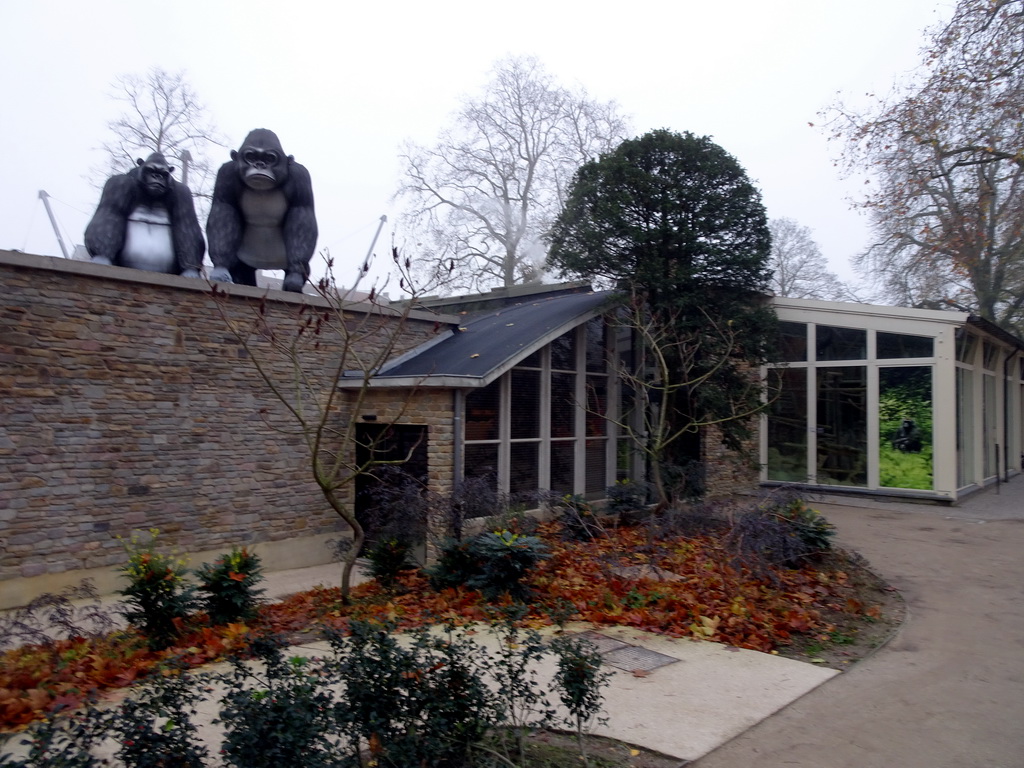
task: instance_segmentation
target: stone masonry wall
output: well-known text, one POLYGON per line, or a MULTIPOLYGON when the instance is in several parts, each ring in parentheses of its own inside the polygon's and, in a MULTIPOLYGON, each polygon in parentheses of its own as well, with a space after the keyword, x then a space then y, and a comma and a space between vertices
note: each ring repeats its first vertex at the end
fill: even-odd
MULTIPOLYGON (((269 547, 275 543, 334 535, 345 528, 327 506, 309 473, 307 451, 280 403, 273 397, 225 322, 205 282, 66 260, 0 251, 0 606, 18 603, 35 582, 40 588, 76 582, 76 574, 123 563, 122 537, 157 527, 164 546, 184 552, 219 552, 241 544, 269 547)), ((451 394, 416 393, 423 406, 402 407, 408 393, 376 392, 370 400, 383 423, 393 416, 408 424, 428 424, 431 481, 441 487, 451 482, 451 394)), ((268 317, 286 326, 294 321, 301 304, 322 312, 327 303, 317 297, 273 292, 264 305, 268 317)), ((221 304, 232 323, 249 324, 265 290, 230 285, 221 304)), ((451 320, 422 313, 410 319, 403 332, 404 349, 430 339, 451 320)), ((293 373, 285 356, 275 356, 264 338, 255 352, 275 379, 286 382, 293 373)), ((325 334, 320 347, 303 360, 309 370, 319 370, 336 358, 337 345, 325 334)))

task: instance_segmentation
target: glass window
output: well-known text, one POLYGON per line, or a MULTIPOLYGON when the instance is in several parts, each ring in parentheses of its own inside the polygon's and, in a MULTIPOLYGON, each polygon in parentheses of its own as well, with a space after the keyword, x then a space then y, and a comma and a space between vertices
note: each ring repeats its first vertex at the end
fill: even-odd
POLYGON ((574 494, 574 465, 576 442, 572 441, 558 441, 552 443, 550 449, 550 490, 560 495, 574 494))
POLYGON ((576 335, 575 331, 571 331, 553 340, 551 344, 551 365, 553 369, 568 370, 576 370, 576 335))
POLYGON ((882 332, 878 332, 876 337, 877 349, 877 357, 881 359, 914 358, 933 357, 933 339, 928 337, 882 332))
POLYGON ((996 370, 999 356, 999 349, 996 345, 985 342, 983 345, 983 367, 987 370, 996 370))
POLYGON ((464 477, 469 478, 489 478, 493 483, 497 489, 499 444, 495 443, 488 444, 466 444, 464 454, 464 477))
POLYGON ((956 360, 968 364, 973 364, 974 360, 974 353, 976 346, 977 338, 969 333, 964 329, 958 330, 957 349, 956 360))
POLYGON ((983 447, 983 478, 988 478, 997 474, 996 443, 997 439, 996 424, 996 403, 995 376, 983 375, 982 405, 983 447))
POLYGON ((770 402, 768 406, 767 429, 767 476, 769 480, 792 482, 806 482, 808 478, 807 467, 807 444, 808 440, 807 417, 807 369, 775 369, 769 379, 772 388, 769 392, 770 402))
POLYGON ((542 364, 541 351, 539 350, 530 355, 518 364, 517 367, 540 368, 542 364))
POLYGON ((974 482, 974 434, 973 371, 960 367, 956 367, 957 425, 958 487, 962 488, 974 482))
POLYGON ((607 411, 607 377, 601 376, 587 376, 587 395, 586 436, 598 436, 607 434, 608 422, 604 417, 607 411))
POLYGON ((592 499, 605 497, 608 484, 606 477, 606 449, 607 441, 603 439, 587 439, 585 453, 586 463, 585 496, 592 499))
POLYGON ((817 369, 817 474, 819 483, 864 486, 867 482, 867 407, 866 366, 848 366, 844 367, 822 367, 817 369))
POLYGON ((606 347, 606 325, 601 317, 595 317, 586 323, 586 370, 592 372, 601 372, 605 371, 606 347))
POLYGON ((552 437, 573 437, 575 433, 575 420, 577 405, 575 389, 576 385, 576 375, 571 373, 556 373, 551 374, 551 395, 550 410, 551 432, 552 437))
POLYGON ((889 487, 931 490, 933 485, 932 398, 932 366, 912 366, 908 367, 885 367, 879 369, 879 485, 889 487))
POLYGON ((820 325, 816 328, 816 359, 822 361, 859 360, 866 359, 866 348, 867 330, 820 325))
POLYGON ((465 408, 466 412, 465 427, 465 437, 467 441, 484 440, 497 440, 499 436, 500 379, 483 388, 471 391, 466 398, 465 408))
POLYGON ((511 376, 511 402, 510 413, 511 439, 535 438, 539 437, 540 419, 540 371, 513 369, 511 376))
POLYGON ((538 454, 539 442, 530 442, 524 443, 513 443, 510 447, 509 490, 512 494, 535 493, 539 487, 538 470, 538 454))
POLYGON ((780 321, 779 326, 779 340, 778 344, 779 362, 803 362, 807 360, 807 323, 780 321))

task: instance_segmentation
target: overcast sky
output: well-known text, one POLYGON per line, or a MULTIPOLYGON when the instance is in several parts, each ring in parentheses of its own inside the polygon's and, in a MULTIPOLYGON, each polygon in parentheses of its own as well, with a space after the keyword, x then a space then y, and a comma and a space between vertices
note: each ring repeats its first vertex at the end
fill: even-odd
POLYGON ((761 191, 770 217, 790 217, 809 227, 835 270, 849 277, 849 258, 868 242, 866 222, 847 202, 863 181, 842 181, 833 165, 835 153, 820 130, 809 126, 840 91, 855 102, 869 91, 885 92, 918 63, 923 30, 949 18, 954 0, 735 0, 728 2, 645 0, 614 4, 557 0, 490 3, 441 0, 433 3, 234 2, 181 0, 171 3, 51 0, 4 0, 0 5, 0 130, 4 157, 0 178, 0 248, 59 256, 61 251, 37 192, 46 190, 68 245, 80 242, 99 195, 85 177, 104 157, 98 150, 123 106, 110 97, 116 76, 160 67, 172 72, 183 70, 229 144, 219 162, 255 127, 270 128, 312 175, 322 249, 331 249, 339 282, 349 284, 383 214, 391 219, 375 251, 386 256, 396 214, 390 201, 399 179, 398 148, 406 138, 427 144, 448 122, 461 96, 481 89, 495 61, 507 55, 536 55, 561 85, 585 87, 593 98, 616 101, 637 135, 658 127, 710 136, 740 162, 761 191))

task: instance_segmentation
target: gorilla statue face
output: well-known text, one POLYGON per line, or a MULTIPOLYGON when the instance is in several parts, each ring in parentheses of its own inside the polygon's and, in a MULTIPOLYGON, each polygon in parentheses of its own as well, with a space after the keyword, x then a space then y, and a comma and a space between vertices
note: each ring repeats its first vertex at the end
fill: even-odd
POLYGON ((163 197, 170 187, 170 179, 173 168, 169 166, 161 153, 153 153, 146 160, 138 159, 137 164, 140 168, 141 185, 146 195, 152 199, 158 199, 163 197))
POLYGON ((285 155, 277 136, 271 131, 264 129, 251 131, 239 151, 231 153, 232 160, 236 163, 237 170, 242 181, 249 188, 258 191, 265 191, 281 186, 288 177, 288 165, 292 158, 285 155))

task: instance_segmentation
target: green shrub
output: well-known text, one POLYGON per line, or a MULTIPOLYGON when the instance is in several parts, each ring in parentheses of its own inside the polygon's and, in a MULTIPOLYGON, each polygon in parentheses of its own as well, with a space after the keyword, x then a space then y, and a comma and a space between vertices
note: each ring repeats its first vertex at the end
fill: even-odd
POLYGON ((117 755, 126 768, 204 768, 209 752, 199 739, 199 730, 195 722, 198 704, 205 696, 205 676, 194 676, 183 670, 168 670, 168 674, 156 676, 151 681, 134 691, 112 713, 110 729, 120 744, 117 755))
POLYGON ((223 555, 212 564, 204 564, 195 572, 199 582, 198 591, 203 594, 203 604, 212 624, 216 626, 249 620, 256 617, 258 602, 265 590, 255 587, 262 579, 262 568, 259 556, 245 548, 235 547, 230 553, 223 555))
POLYGON ((127 579, 128 585, 118 593, 126 600, 119 610, 129 624, 139 629, 145 636, 151 648, 159 650, 168 647, 180 636, 185 622, 195 608, 194 589, 185 582, 187 571, 185 560, 161 554, 155 551, 158 529, 151 529, 149 541, 143 543, 135 536, 125 545, 129 561, 119 572, 127 579))
POLYGON ((580 751, 581 760, 585 766, 590 765, 585 749, 584 734, 592 723, 598 718, 603 702, 602 690, 610 679, 610 673, 602 669, 603 657, 592 644, 573 637, 557 637, 549 645, 557 660, 557 668, 553 682, 563 705, 569 713, 567 723, 575 732, 580 751))
POLYGON ((452 631, 440 636, 423 629, 412 631, 410 643, 399 643, 390 627, 353 621, 350 636, 332 635, 330 641, 334 654, 334 674, 344 685, 343 701, 336 707, 336 716, 353 750, 368 743, 374 764, 396 768, 408 766, 465 766, 468 753, 498 721, 498 710, 484 676, 488 658, 482 646, 452 631))
POLYGON ((432 587, 438 591, 448 588, 454 588, 466 585, 470 579, 479 572, 480 566, 477 556, 472 550, 472 539, 461 540, 453 538, 445 538, 438 546, 438 554, 435 564, 426 568, 425 572, 432 587))
POLYGON ((393 589, 400 574, 405 571, 413 570, 418 567, 412 557, 412 543, 405 539, 397 537, 387 537, 372 543, 365 551, 365 556, 369 562, 368 573, 386 589, 393 589))
POLYGON ((463 541, 447 539, 440 545, 437 563, 425 570, 434 589, 463 586, 480 591, 489 600, 495 600, 507 594, 514 600, 524 600, 529 594, 529 590, 522 582, 540 561, 548 557, 547 545, 535 536, 517 534, 506 530, 484 533, 463 541))
POLYGON ((335 703, 318 663, 299 657, 285 658, 275 639, 264 639, 252 644, 252 650, 262 663, 262 667, 238 659, 232 660, 232 672, 221 677, 228 690, 222 700, 219 721, 225 728, 222 750, 224 764, 238 768, 279 768, 283 766, 302 766, 306 768, 324 768, 338 764, 338 752, 328 736, 336 731, 333 713, 335 703))

